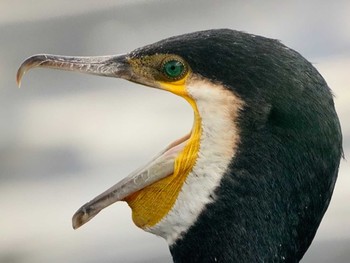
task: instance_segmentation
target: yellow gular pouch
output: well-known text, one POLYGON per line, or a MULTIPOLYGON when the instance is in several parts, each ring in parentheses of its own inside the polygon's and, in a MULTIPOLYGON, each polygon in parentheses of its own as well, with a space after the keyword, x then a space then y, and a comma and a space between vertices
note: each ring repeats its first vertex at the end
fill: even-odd
POLYGON ((173 82, 159 82, 161 88, 176 94, 186 99, 192 107, 194 111, 194 124, 189 138, 184 148, 178 155, 175 160, 174 173, 171 175, 146 187, 139 191, 125 198, 125 200, 132 209, 132 217, 135 224, 142 229, 146 229, 155 225, 159 222, 167 215, 174 205, 184 183, 188 175, 192 170, 195 164, 198 154, 200 145, 201 129, 201 119, 194 99, 190 97, 186 90, 185 82, 188 76, 187 76, 181 80, 173 82))

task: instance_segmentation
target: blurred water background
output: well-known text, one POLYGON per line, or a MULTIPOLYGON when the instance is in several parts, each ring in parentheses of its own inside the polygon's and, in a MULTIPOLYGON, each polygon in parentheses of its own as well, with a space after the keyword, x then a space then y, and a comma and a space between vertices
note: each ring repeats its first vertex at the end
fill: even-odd
MULTIPOLYGON (((297 50, 313 63, 325 78, 335 94, 336 107, 342 124, 345 154, 349 153, 350 139, 350 1, 279 1, 275 0, 259 1, 211 1, 207 0, 183 1, 114 1, 100 0, 50 1, 0 0, 0 9, 0 259, 0 263, 117 262, 172 262, 166 241, 140 230, 132 224, 130 209, 123 203, 116 204, 101 213, 87 225, 76 231, 71 229, 71 217, 77 208, 118 181, 147 160, 170 142, 186 133, 192 126, 192 110, 183 100, 169 93, 147 88, 121 80, 48 70, 34 70, 24 77, 21 90, 16 88, 15 77, 17 68, 26 57, 38 53, 48 53, 70 55, 102 55, 123 53, 170 36, 209 28, 231 28, 278 39, 290 47, 297 50)), ((333 199, 311 247, 303 259, 302 263, 350 263, 350 167, 349 162, 343 159, 333 199)))

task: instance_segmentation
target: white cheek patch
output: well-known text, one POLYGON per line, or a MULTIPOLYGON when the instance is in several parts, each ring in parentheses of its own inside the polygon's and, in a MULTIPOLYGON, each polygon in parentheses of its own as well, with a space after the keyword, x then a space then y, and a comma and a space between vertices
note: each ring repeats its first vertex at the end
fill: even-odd
POLYGON ((187 93, 195 100, 201 120, 202 131, 198 156, 195 164, 185 181, 174 205, 167 215, 157 224, 145 230, 162 237, 166 239, 169 245, 173 244, 184 233, 193 225, 207 204, 215 201, 214 191, 220 184, 222 177, 235 154, 239 139, 239 135, 235 121, 243 104, 242 100, 219 84, 215 84, 207 80, 197 77, 192 77, 187 83, 187 93))

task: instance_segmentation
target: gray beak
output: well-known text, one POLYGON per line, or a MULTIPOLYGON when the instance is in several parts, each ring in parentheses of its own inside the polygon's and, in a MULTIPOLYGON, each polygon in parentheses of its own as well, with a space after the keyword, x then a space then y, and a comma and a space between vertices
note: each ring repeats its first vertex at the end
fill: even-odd
POLYGON ((63 56, 55 55, 41 54, 30 57, 24 61, 18 70, 17 75, 17 83, 19 87, 23 76, 29 69, 36 68, 47 68, 63 70, 110 77, 121 78, 131 80, 132 75, 132 71, 127 59, 127 55, 98 56, 92 57, 79 57, 63 56))

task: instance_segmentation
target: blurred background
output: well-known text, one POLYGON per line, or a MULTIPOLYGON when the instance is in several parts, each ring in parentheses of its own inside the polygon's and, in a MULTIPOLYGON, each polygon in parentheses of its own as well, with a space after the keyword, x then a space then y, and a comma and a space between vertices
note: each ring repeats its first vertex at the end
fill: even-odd
MULTIPOLYGON (((0 263, 113 262, 172 262, 166 241, 138 229, 132 222, 130 209, 123 203, 118 203, 105 210, 87 225, 76 231, 71 228, 71 217, 80 206, 118 181, 150 158, 170 142, 188 132, 192 125, 192 111, 186 102, 172 94, 142 87, 122 80, 40 69, 32 71, 24 77, 21 89, 16 88, 15 77, 16 71, 22 61, 29 56, 38 53, 48 53, 70 55, 103 55, 123 53, 170 36, 209 28, 231 28, 278 39, 310 60, 325 78, 335 94, 335 102, 342 126, 344 138, 344 152, 348 156, 350 143, 350 1, 280 1, 276 0, 258 1, 211 1, 207 0, 179 1, 154 1, 138 0, 113 1, 101 0, 50 1, 0 0, 0 9, 0 247, 0 263)), ((350 263, 350 167, 349 162, 343 159, 333 198, 315 239, 302 263, 321 262, 350 263)))

